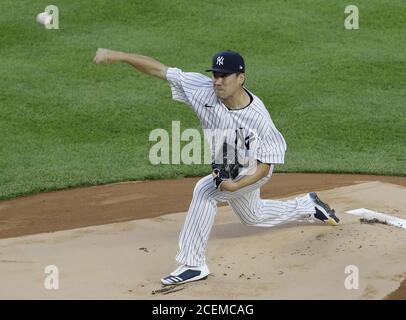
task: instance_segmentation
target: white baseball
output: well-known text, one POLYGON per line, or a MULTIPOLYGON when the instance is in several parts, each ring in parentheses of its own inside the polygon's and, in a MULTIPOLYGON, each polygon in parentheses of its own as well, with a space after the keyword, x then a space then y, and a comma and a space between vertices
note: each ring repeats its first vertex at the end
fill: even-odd
POLYGON ((49 25, 52 20, 52 16, 47 12, 41 12, 43 13, 39 13, 36 18, 37 22, 38 22, 44 25, 49 25))

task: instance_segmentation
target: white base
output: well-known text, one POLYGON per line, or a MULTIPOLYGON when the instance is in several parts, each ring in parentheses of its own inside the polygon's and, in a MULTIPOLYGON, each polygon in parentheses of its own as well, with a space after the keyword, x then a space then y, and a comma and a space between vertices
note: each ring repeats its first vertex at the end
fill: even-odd
POLYGON ((392 216, 382 213, 363 208, 358 208, 360 209, 355 209, 347 211, 345 212, 354 215, 360 216, 369 219, 374 219, 374 218, 389 225, 392 225, 401 228, 406 229, 406 219, 403 219, 392 216))

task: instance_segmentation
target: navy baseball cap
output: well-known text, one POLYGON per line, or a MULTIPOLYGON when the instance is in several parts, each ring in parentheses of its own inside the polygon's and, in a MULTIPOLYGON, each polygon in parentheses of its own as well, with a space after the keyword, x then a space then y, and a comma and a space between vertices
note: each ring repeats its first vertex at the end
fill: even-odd
POLYGON ((228 50, 224 51, 218 53, 213 56, 212 61, 212 68, 205 71, 208 72, 216 72, 229 74, 238 72, 245 73, 245 65, 243 57, 238 53, 234 51, 228 50))

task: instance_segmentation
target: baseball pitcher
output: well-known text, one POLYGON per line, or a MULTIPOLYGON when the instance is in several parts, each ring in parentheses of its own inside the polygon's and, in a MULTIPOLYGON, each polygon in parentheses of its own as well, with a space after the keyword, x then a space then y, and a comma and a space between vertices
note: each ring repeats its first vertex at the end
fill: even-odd
POLYGON ((195 186, 191 203, 179 239, 179 251, 175 257, 180 266, 160 280, 165 285, 170 285, 205 279, 210 272, 205 259, 205 251, 210 232, 213 226, 218 203, 227 201, 242 223, 251 226, 270 227, 294 221, 308 220, 312 222, 316 221, 335 226, 339 221, 334 211, 312 191, 305 196, 285 201, 279 201, 260 198, 260 188, 270 179, 275 165, 284 163, 286 143, 282 135, 275 126, 268 111, 261 100, 252 92, 245 87, 245 63, 243 57, 235 51, 223 51, 213 55, 211 67, 205 72, 211 72, 211 77, 196 72, 185 72, 178 68, 169 67, 152 58, 136 54, 125 53, 106 49, 98 49, 94 58, 94 64, 122 62, 132 65, 135 69, 168 82, 172 92, 173 99, 189 105, 196 114, 204 130, 215 132, 221 131, 227 133, 220 137, 216 135, 218 142, 212 149, 218 152, 213 152, 212 173, 199 180, 195 186))

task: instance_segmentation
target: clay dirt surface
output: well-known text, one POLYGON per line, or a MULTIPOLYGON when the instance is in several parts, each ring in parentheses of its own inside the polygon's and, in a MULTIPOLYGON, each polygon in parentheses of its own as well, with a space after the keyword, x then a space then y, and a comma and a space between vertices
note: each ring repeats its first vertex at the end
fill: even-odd
MULTIPOLYGON (((135 295, 136 289, 127 287, 126 294, 109 295, 112 284, 101 281, 105 286, 106 294, 83 294, 82 298, 123 298, 152 299, 157 296, 161 297, 182 298, 182 292, 189 291, 184 295, 193 298, 210 297, 211 281, 216 287, 223 284, 224 292, 218 289, 214 291, 214 297, 221 299, 227 292, 228 285, 237 287, 235 298, 273 299, 331 298, 346 299, 406 299, 406 267, 403 262, 406 257, 406 230, 384 225, 362 225, 357 217, 345 214, 345 210, 364 207, 406 218, 406 178, 381 176, 338 174, 297 174, 275 173, 270 180, 261 190, 261 197, 279 199, 316 191, 333 206, 342 218, 342 226, 333 227, 314 225, 289 225, 276 228, 250 228, 240 224, 226 204, 220 207, 208 248, 208 260, 213 264, 208 280, 189 285, 185 288, 179 287, 170 294, 165 295, 165 289, 159 287, 159 277, 173 267, 173 257, 176 252, 177 236, 190 202, 194 186, 199 178, 121 183, 45 193, 0 202, 0 280, 4 280, 0 294, 0 298, 72 298, 75 294, 75 288, 70 288, 65 295, 48 297, 44 292, 38 294, 34 288, 25 290, 21 295, 18 290, 7 290, 7 284, 13 287, 12 281, 18 281, 30 276, 29 265, 47 261, 49 249, 40 246, 58 244, 60 252, 69 252, 74 257, 85 255, 90 241, 95 246, 99 240, 108 253, 110 242, 112 248, 130 255, 132 250, 137 257, 142 253, 160 260, 165 268, 156 270, 140 269, 148 279, 133 280, 133 285, 143 285, 144 290, 135 295), (307 295, 308 288, 291 293, 292 286, 282 286, 281 277, 294 281, 297 276, 308 275, 308 281, 324 273, 327 261, 340 267, 350 263, 352 259, 364 268, 366 273, 364 286, 361 293, 346 296, 346 291, 330 295, 321 293, 327 288, 315 288, 313 293, 307 295), (256 265, 248 268, 257 258, 257 265, 262 258, 272 267, 272 272, 256 265), (386 259, 386 273, 373 266, 376 259, 386 259), (109 239, 113 227, 122 231, 120 235, 128 239, 109 239), (79 248, 72 245, 79 238, 86 242, 79 248), (315 258, 325 259, 324 263, 315 263, 315 258), (245 264, 246 268, 236 269, 236 264, 245 264), (170 252, 163 260, 162 250, 170 252), (257 246, 258 241, 270 244, 257 246), (272 294, 267 291, 272 285, 274 289, 272 294), (154 236, 154 232, 158 232, 163 238, 154 236), (13 272, 14 276, 8 278, 8 272, 13 272), (257 270, 250 275, 246 270, 257 270), (17 270, 23 266, 20 277, 17 270), (252 291, 252 281, 256 291, 252 291), (397 243, 391 247, 391 241, 397 243)), ((126 279, 122 285, 131 282, 131 266, 126 279)), ((67 265, 66 257, 54 258, 67 265)), ((99 252, 95 260, 103 259, 103 252, 99 252)), ((335 286, 340 282, 331 280, 330 286, 335 286)), ((77 272, 86 272, 86 267, 77 272)), ((96 291, 104 290, 102 285, 96 291)))

